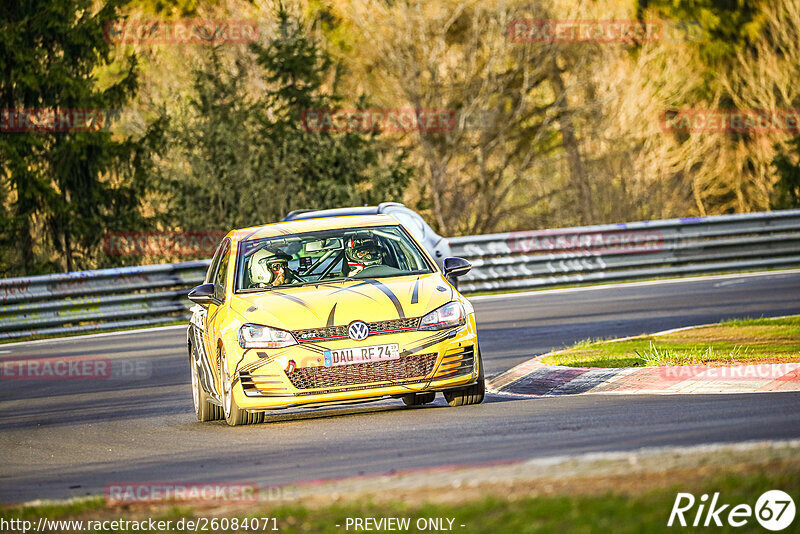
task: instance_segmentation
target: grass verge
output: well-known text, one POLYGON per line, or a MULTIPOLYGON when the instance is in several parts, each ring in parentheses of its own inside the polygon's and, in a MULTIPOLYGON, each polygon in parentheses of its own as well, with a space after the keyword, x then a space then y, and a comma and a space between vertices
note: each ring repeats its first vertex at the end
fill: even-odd
MULTIPOLYGON (((0 509, 0 520, 27 519, 35 522, 39 518, 79 520, 112 520, 116 518, 170 520, 174 524, 183 518, 214 517, 239 518, 275 518, 274 525, 282 533, 345 533, 348 518, 409 518, 409 532, 431 531, 431 519, 446 527, 452 525, 452 531, 467 533, 502 533, 597 532, 633 533, 671 531, 666 524, 678 491, 696 495, 720 493, 719 504, 745 504, 754 507, 759 496, 768 490, 781 489, 796 498, 800 493, 800 463, 794 460, 785 460, 725 473, 721 467, 708 474, 700 470, 666 473, 643 488, 646 478, 627 476, 629 485, 609 478, 598 478, 587 484, 577 479, 573 485, 553 491, 545 484, 522 495, 512 492, 487 492, 490 496, 453 503, 436 503, 404 504, 400 502, 374 502, 367 497, 361 502, 323 505, 314 507, 302 506, 259 507, 242 512, 203 511, 189 507, 149 508, 115 508, 106 506, 100 498, 71 504, 8 508, 0 509), (428 528, 419 528, 423 521, 428 528)), ((755 518, 751 516, 745 528, 713 527, 714 532, 736 532, 761 530, 755 518)), ((800 520, 796 519, 785 532, 799 532, 800 520)), ((229 527, 219 528, 215 532, 247 532, 229 527)), ((696 506, 686 516, 690 522, 695 518, 696 506)), ((77 529, 63 528, 58 532, 77 532, 77 529)), ((173 527, 159 531, 183 532, 173 527)), ((144 531, 125 529, 102 532, 144 531)), ((458 494, 458 487, 451 492, 458 494)))
POLYGON ((661 336, 643 336, 621 341, 583 341, 564 351, 544 357, 542 361, 546 364, 583 367, 619 367, 697 365, 734 365, 758 363, 783 363, 800 361, 800 315, 783 318, 739 319, 726 321, 710 326, 685 330, 661 336))

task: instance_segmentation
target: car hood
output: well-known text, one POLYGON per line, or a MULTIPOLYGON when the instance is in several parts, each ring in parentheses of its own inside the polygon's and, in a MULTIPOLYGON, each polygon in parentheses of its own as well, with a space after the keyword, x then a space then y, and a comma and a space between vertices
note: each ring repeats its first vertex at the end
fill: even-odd
POLYGON ((236 294, 231 301, 231 308, 245 322, 265 325, 288 330, 346 325, 355 320, 370 322, 421 316, 456 298, 456 292, 443 279, 439 273, 386 278, 365 279, 288 288, 279 288, 251 294, 236 294))

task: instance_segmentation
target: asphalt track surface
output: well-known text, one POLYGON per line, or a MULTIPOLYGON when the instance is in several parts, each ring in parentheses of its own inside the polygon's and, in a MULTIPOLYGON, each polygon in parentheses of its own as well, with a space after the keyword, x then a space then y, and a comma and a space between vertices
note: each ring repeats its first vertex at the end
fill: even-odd
MULTIPOLYGON (((0 345, 0 358, 75 356, 105 357, 131 366, 133 376, 87 381, 0 381, 0 503, 103 493, 106 484, 144 481, 179 482, 254 482, 263 487, 306 481, 447 465, 479 464, 575 453, 629 450, 646 447, 800 437, 800 392, 723 395, 588 395, 535 398, 489 395, 482 405, 450 409, 439 396, 433 405, 408 410, 398 401, 301 411, 276 412, 262 425, 231 428, 221 422, 198 424, 191 406, 188 365, 183 329, 173 329, 25 344, 0 345)), ((717 321, 723 318, 773 316, 800 313, 800 272, 674 281, 474 298, 487 374, 499 373, 535 355, 590 337, 631 335, 717 321)))

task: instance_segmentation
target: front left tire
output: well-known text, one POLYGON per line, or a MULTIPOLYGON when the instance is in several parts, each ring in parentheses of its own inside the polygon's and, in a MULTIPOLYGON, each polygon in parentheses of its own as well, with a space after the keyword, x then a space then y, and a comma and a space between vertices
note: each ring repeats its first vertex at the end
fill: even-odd
POLYGON ((228 372, 228 366, 227 357, 223 348, 220 347, 220 367, 219 371, 222 400, 222 408, 224 419, 229 426, 235 426, 260 423, 264 421, 264 416, 263 412, 251 412, 239 407, 233 395, 233 386, 231 378, 228 372))
POLYGON ((192 346, 190 356, 190 366, 192 395, 194 408, 197 419, 201 422, 205 422, 223 419, 223 412, 222 407, 212 403, 209 396, 205 391, 200 381, 199 372, 197 367, 196 356, 192 346))
POLYGON ((435 392, 424 392, 420 393, 413 393, 404 395, 402 399, 404 403, 407 407, 419 406, 433 402, 435 399, 435 392))

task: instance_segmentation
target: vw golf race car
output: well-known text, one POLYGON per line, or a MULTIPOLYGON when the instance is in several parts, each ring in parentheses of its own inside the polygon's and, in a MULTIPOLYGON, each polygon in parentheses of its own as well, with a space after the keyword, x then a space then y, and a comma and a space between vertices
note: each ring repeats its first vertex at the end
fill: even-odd
POLYGON ((484 395, 484 376, 473 307, 450 282, 470 269, 470 264, 462 258, 447 258, 442 271, 419 243, 390 215, 367 215, 292 221, 232 231, 220 242, 203 284, 191 290, 189 297, 195 304, 187 334, 194 406, 199 421, 223 419, 230 425, 262 422, 266 410, 294 407, 352 403, 399 397, 409 406, 431 403, 440 391, 451 406, 482 403, 484 395))

